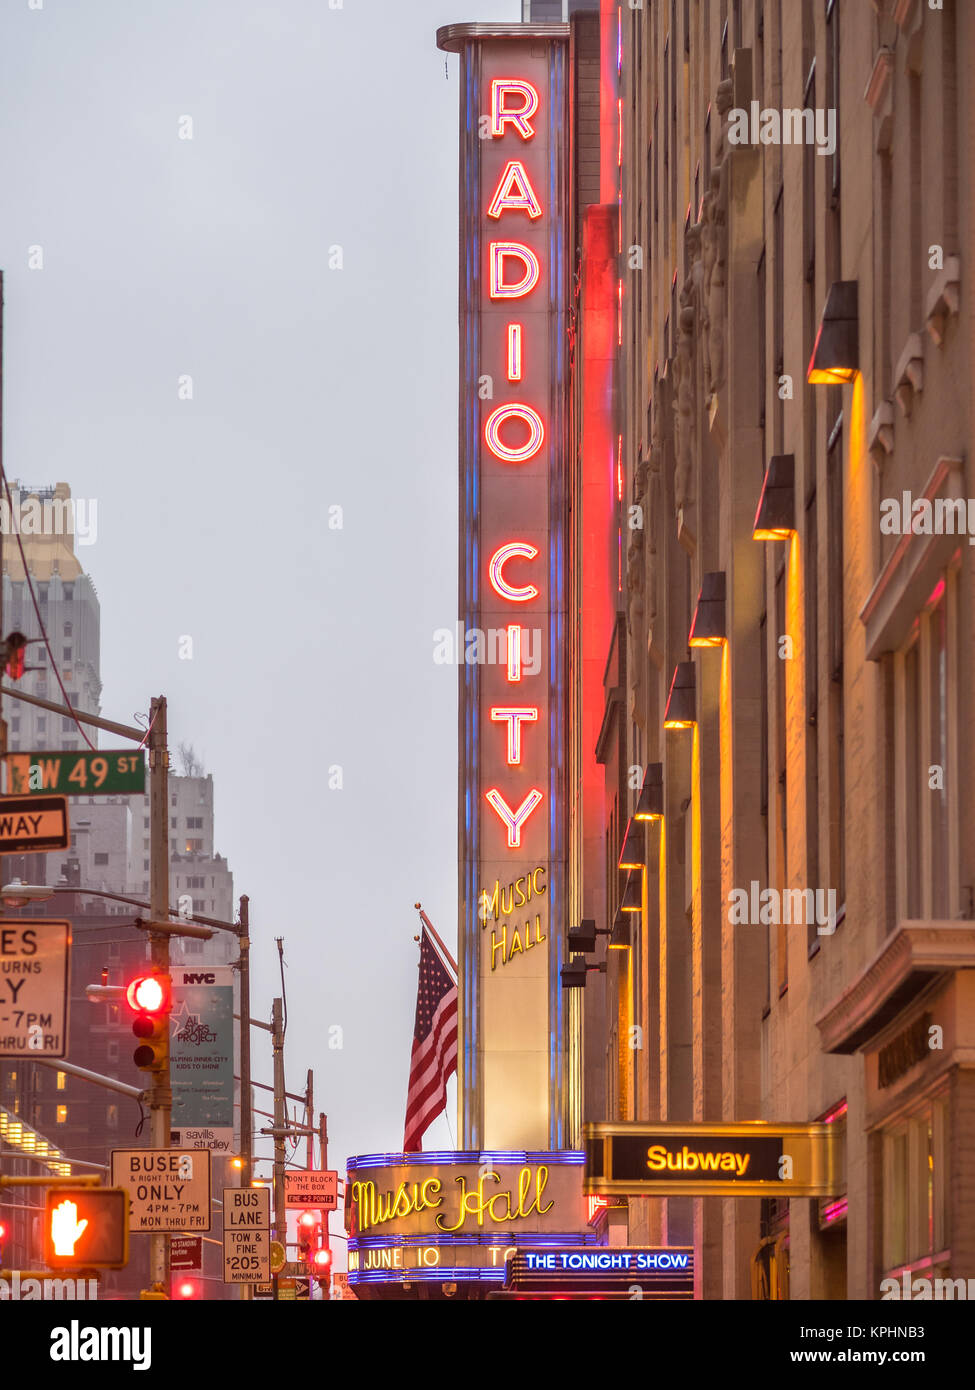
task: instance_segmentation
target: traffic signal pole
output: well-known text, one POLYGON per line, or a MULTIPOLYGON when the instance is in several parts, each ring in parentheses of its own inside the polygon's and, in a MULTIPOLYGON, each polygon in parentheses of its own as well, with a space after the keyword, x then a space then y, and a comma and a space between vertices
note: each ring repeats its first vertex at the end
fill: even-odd
MULTIPOLYGON (((156 697, 151 701, 149 737, 150 815, 150 914, 153 922, 166 923, 169 917, 169 839, 167 705, 165 697, 156 697)), ((150 1112, 150 1147, 165 1149, 169 1147, 172 1099, 168 1030, 162 1068, 152 1073, 152 1083, 148 1093, 150 1112)), ((150 1279, 157 1291, 169 1296, 169 1232, 157 1232, 150 1235, 150 1279)), ((170 976, 170 934, 149 929, 151 962, 156 972, 170 976)))
POLYGON ((287 1250, 287 1231, 284 1183, 285 1177, 285 1137, 288 1131, 286 1127, 283 1016, 282 998, 275 998, 272 1003, 272 1028, 274 1107, 274 1131, 273 1135, 274 1155, 274 1195, 276 1238, 287 1250))

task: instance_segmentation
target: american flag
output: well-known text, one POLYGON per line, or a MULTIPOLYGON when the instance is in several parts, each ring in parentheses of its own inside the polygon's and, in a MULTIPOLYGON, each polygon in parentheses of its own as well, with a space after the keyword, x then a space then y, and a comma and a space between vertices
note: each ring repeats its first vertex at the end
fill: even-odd
POLYGON ((418 990, 406 1117, 403 1153, 420 1152, 422 1136, 434 1118, 446 1108, 446 1085, 448 1077, 456 1070, 458 997, 457 984, 434 945, 424 922, 421 939, 418 990))

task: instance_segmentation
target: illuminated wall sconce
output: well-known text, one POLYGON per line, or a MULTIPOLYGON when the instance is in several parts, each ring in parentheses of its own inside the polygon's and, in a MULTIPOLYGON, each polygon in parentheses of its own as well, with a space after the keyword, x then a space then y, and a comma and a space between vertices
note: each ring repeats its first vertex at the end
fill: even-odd
POLYGON ((830 287, 807 372, 807 381, 811 384, 841 385, 853 381, 859 366, 858 335, 858 285, 856 280, 834 282, 830 287))
POLYGON ((663 763, 654 763, 647 766, 636 810, 633 819, 640 822, 659 820, 663 818, 663 763))
POLYGON ((629 950, 631 945, 628 919, 620 908, 616 916, 607 946, 612 950, 629 950))
POLYGON ((628 877, 626 886, 620 906, 620 912, 640 912, 642 908, 642 897, 640 880, 637 875, 631 873, 628 877))
POLYGON ((795 521, 794 454, 773 456, 769 461, 753 528, 753 540, 788 540, 795 531, 795 521))
POLYGON ((693 727, 696 722, 695 693, 695 670, 693 662, 680 662, 675 668, 662 724, 665 729, 687 729, 693 727))
POLYGON ((712 572, 704 575, 698 600, 691 626, 688 641, 689 647, 718 647, 726 641, 726 585, 724 572, 712 572))
POLYGON ((646 868, 646 856, 644 836, 641 828, 632 817, 628 822, 623 847, 620 854, 618 865, 619 869, 632 870, 646 868))

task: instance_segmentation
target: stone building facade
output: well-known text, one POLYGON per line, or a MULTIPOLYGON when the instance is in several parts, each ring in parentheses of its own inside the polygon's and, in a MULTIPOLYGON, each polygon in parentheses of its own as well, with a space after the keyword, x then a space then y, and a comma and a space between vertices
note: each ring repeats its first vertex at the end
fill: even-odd
POLYGON ((619 154, 615 209, 600 185, 607 218, 618 212, 618 570, 609 580, 616 621, 605 659, 598 759, 604 774, 604 850, 587 849, 584 871, 604 895, 607 927, 629 891, 640 910, 621 914, 631 950, 608 951, 606 975, 591 975, 586 992, 586 1119, 834 1121, 844 1149, 845 1191, 828 1200, 630 1200, 628 1239, 696 1244, 700 1297, 879 1298, 885 1276, 973 1274, 975 1262, 975 806, 967 792, 975 775, 975 483, 972 459, 972 294, 961 271, 972 255, 970 55, 975 51, 975 12, 959 0, 666 0, 618 7, 619 154), (621 874, 615 867, 647 767, 661 765, 664 819, 637 823, 647 870, 621 874), (715 631, 707 646, 688 645, 694 621, 715 631), (663 721, 688 695, 692 718, 663 721))

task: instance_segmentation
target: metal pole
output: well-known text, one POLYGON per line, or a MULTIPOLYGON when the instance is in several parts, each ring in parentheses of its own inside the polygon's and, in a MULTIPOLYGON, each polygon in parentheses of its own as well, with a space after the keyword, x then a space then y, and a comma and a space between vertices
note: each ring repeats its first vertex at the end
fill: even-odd
MULTIPOLYGON (((241 1158, 240 1187, 249 1187, 252 1177, 253 1125, 251 1090, 249 950, 249 897, 243 894, 240 899, 239 945, 240 999, 240 1084, 241 1099, 240 1122, 241 1158)), ((253 1298, 253 1285, 245 1284, 240 1291, 243 1302, 253 1298)))
MULTIPOLYGON (((150 868, 150 909, 154 921, 166 921, 169 914, 169 820, 167 724, 167 706, 165 697, 157 697, 151 701, 149 742, 151 855, 150 868)), ((169 1148, 172 1096, 168 1038, 163 1070, 152 1074, 152 1085, 149 1092, 150 1118, 150 1147, 169 1148)), ((169 1234, 160 1232, 150 1236, 150 1278, 157 1291, 169 1296, 169 1234)), ((170 939, 167 933, 149 931, 151 962, 158 972, 167 975, 170 971, 170 939)))
POLYGON ((306 1114, 306 1124, 308 1129, 306 1149, 307 1155, 307 1168, 310 1170, 314 1169, 314 1139, 313 1116, 313 1072, 310 1068, 307 1073, 305 1110, 306 1114))
MULTIPOLYGON (((276 997, 272 1003, 272 1028, 274 1107, 274 1160, 273 1164, 275 1220, 276 1238, 287 1252, 287 1230, 284 1186, 285 1168, 285 1084, 283 1042, 283 1019, 282 1000, 276 997)), ((275 1291, 277 1295, 278 1282, 276 1278, 275 1291)))

